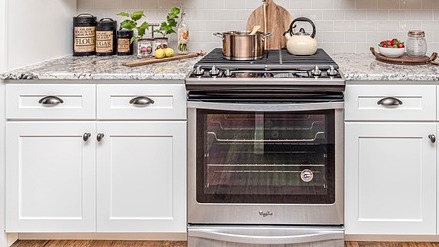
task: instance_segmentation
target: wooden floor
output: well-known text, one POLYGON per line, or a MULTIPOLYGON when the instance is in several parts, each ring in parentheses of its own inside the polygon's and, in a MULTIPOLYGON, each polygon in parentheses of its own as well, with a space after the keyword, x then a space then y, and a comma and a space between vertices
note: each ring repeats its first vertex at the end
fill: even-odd
MULTIPOLYGON (((186 242, 158 241, 115 241, 87 240, 81 241, 71 240, 67 241, 59 240, 19 240, 11 246, 16 247, 187 247, 186 242)), ((344 247, 439 247, 439 243, 421 242, 346 242, 344 247)))

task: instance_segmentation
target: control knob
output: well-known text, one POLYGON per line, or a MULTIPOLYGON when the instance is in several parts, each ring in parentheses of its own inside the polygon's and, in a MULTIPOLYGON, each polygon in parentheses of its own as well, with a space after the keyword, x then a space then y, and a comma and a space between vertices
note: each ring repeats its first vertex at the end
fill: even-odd
POLYGON ((213 77, 214 77, 218 76, 220 72, 218 68, 217 69, 215 65, 214 64, 209 72, 209 74, 213 77))
POLYGON ((229 77, 233 76, 232 75, 232 71, 230 69, 226 69, 224 72, 224 76, 229 77))
POLYGON ((322 71, 321 71, 317 65, 316 65, 314 69, 312 70, 311 71, 311 75, 315 76, 316 77, 322 76, 321 75, 322 71))
POLYGON ((332 76, 332 77, 337 75, 337 69, 336 71, 332 65, 331 65, 329 69, 327 70, 327 74, 328 76, 332 76))
POLYGON ((201 66, 197 66, 195 70, 193 72, 194 75, 197 76, 202 76, 204 73, 204 69, 201 68, 201 66))

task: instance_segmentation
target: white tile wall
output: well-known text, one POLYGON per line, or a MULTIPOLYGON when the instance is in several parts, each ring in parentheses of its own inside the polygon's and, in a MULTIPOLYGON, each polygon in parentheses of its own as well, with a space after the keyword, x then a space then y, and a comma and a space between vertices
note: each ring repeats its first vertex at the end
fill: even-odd
MULTIPOLYGON (((380 40, 393 38, 406 39, 407 30, 420 29, 425 31, 430 53, 434 51, 439 51, 439 0, 274 0, 278 4, 289 10, 293 17, 305 16, 315 21, 319 46, 325 49, 330 53, 351 52, 360 53, 369 52, 369 46, 375 46, 380 40)), ((262 0, 78 0, 78 13, 87 12, 92 13, 100 18, 110 17, 122 20, 115 14, 121 11, 132 11, 140 9, 145 10, 148 22, 159 22, 164 19, 168 10, 173 6, 182 6, 186 9, 188 22, 191 32, 190 49, 194 51, 203 50, 210 50, 221 45, 221 40, 211 34, 216 32, 245 29, 247 18, 253 10, 261 5, 262 0)), ((176 37, 171 35, 171 42, 175 43, 176 37)))

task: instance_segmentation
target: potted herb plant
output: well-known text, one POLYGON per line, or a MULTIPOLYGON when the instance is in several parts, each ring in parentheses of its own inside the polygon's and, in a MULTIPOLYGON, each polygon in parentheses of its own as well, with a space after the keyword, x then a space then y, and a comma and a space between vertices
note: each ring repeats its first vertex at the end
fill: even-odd
POLYGON ((153 40, 150 38, 143 38, 149 26, 148 22, 144 21, 145 22, 140 23, 141 18, 146 16, 144 15, 144 11, 140 10, 132 13, 125 12, 121 12, 116 15, 127 17, 129 18, 124 20, 120 23, 120 28, 123 29, 132 31, 135 30, 137 31, 137 35, 133 35, 130 40, 130 44, 137 40, 137 57, 140 58, 149 57, 153 56, 153 40))
POLYGON ((175 29, 177 25, 177 21, 176 20, 178 17, 180 13, 180 9, 176 7, 173 7, 169 12, 166 17, 166 21, 160 23, 160 26, 154 32, 162 35, 162 37, 156 38, 154 40, 154 50, 162 48, 167 48, 168 39, 167 35, 177 32, 173 29, 175 29))
POLYGON ((130 43, 134 42, 137 38, 138 39, 142 38, 145 34, 146 30, 149 26, 148 22, 145 21, 139 25, 138 26, 138 21, 143 17, 147 17, 144 15, 144 11, 138 10, 140 11, 134 11, 133 13, 123 12, 118 13, 117 15, 127 17, 129 18, 124 20, 120 23, 120 29, 132 30, 136 30, 137 31, 137 35, 132 37, 130 43))

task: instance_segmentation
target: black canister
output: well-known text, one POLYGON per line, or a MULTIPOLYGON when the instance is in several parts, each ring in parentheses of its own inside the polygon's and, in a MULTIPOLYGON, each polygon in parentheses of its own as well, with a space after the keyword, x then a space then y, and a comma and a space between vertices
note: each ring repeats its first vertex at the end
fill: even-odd
POLYGON ((103 18, 97 23, 96 30, 96 55, 104 56, 115 55, 116 53, 117 46, 116 42, 116 38, 117 22, 110 18, 103 18))
POLYGON ((117 55, 132 55, 133 53, 133 42, 132 44, 131 39, 133 36, 133 30, 119 30, 117 33, 117 55))
POLYGON ((95 54, 96 29, 97 20, 96 22, 96 17, 90 14, 80 14, 73 18, 73 56, 86 56, 95 54))

